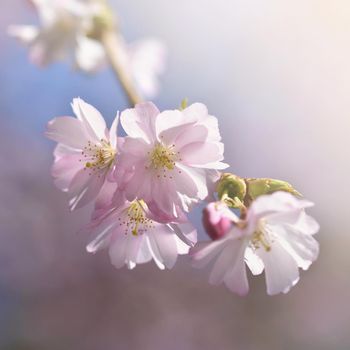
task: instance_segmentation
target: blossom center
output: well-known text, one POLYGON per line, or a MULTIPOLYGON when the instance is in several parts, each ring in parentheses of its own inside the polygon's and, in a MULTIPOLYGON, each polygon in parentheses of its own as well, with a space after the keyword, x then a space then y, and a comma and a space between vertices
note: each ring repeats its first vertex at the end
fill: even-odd
POLYGON ((112 147, 110 143, 105 140, 101 139, 100 143, 94 144, 89 140, 87 145, 82 152, 84 163, 85 161, 85 169, 90 169, 88 170, 94 171, 103 170, 109 168, 113 164, 116 154, 116 150, 112 147))
POLYGON ((160 170, 158 169, 169 170, 173 170, 175 167, 175 163, 178 159, 179 153, 174 150, 175 145, 167 146, 162 145, 164 144, 158 143, 150 153, 150 165, 153 169, 160 170))
POLYGON ((271 246, 273 242, 270 230, 264 220, 260 220, 256 230, 254 232, 250 241, 251 246, 255 249, 259 249, 260 247, 264 248, 267 253, 271 250, 271 246))
POLYGON ((145 233, 149 229, 153 227, 153 221, 146 217, 145 211, 144 209, 146 205, 143 200, 134 200, 127 209, 127 221, 125 222, 126 228, 126 235, 129 231, 135 236, 145 233))

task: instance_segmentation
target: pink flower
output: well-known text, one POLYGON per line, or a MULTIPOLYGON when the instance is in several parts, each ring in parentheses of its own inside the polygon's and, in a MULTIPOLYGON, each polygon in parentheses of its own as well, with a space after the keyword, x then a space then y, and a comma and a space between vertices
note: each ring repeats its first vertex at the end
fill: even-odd
MULTIPOLYGON (((31 62, 39 66, 45 66, 54 62, 63 60, 72 61, 75 67, 85 72, 93 73, 106 66, 108 60, 104 46, 99 39, 92 34, 101 31, 97 17, 103 18, 112 16, 108 7, 99 0, 86 1, 76 0, 32 0, 33 4, 38 14, 40 22, 39 27, 32 25, 10 25, 7 33, 29 48, 29 55, 31 62)), ((159 40, 151 38, 142 39, 130 44, 125 43, 121 35, 118 39, 118 59, 124 70, 130 77, 134 84, 137 91, 144 97, 152 98, 158 94, 159 88, 158 78, 165 70, 166 52, 165 45, 159 40)))
POLYGON ((240 295, 244 295, 249 291, 245 262, 254 275, 261 274, 264 269, 267 287, 267 293, 271 295, 288 292, 299 280, 299 272, 298 267, 307 270, 313 261, 317 258, 319 249, 318 242, 311 236, 319 230, 319 226, 316 221, 305 213, 304 209, 314 204, 305 200, 301 200, 286 192, 277 192, 271 195, 260 196, 249 207, 246 220, 236 223, 230 231, 222 238, 213 242, 198 243, 190 252, 195 267, 201 267, 215 259, 215 263, 211 272, 209 281, 213 284, 219 284, 223 282, 230 290, 240 295))
POLYGON ((19 40, 25 45, 29 47, 31 61, 40 66, 44 66, 58 60, 73 59, 76 66, 84 71, 91 72, 99 68, 105 60, 105 55, 103 47, 98 41, 89 37, 88 34, 93 28, 93 22, 94 16, 98 15, 102 9, 101 4, 76 0, 32 0, 33 4, 38 12, 40 23, 39 27, 28 25, 13 25, 8 28, 8 33, 19 40))
POLYGON ((59 142, 54 152, 55 160, 52 169, 52 174, 55 179, 55 184, 62 190, 69 193, 71 199, 69 203, 71 210, 84 205, 95 199, 105 182, 107 176, 114 166, 117 152, 117 138, 116 131, 118 123, 118 117, 116 117, 111 127, 110 131, 106 128, 106 124, 101 114, 92 106, 78 98, 73 100, 72 107, 77 118, 71 117, 61 117, 55 118, 48 123, 46 136, 54 141, 59 142))
POLYGON ((126 197, 130 202, 137 198, 142 198, 152 210, 159 215, 163 214, 168 219, 181 217, 181 210, 188 212, 191 206, 209 195, 207 178, 212 177, 214 169, 222 169, 228 166, 222 162, 224 149, 219 132, 217 119, 209 115, 206 107, 202 104, 196 103, 181 111, 177 110, 170 110, 160 113, 156 106, 149 102, 139 104, 133 109, 125 110, 121 115, 121 123, 128 136, 126 137, 120 154, 118 167, 115 174, 117 182, 125 191, 126 197))
POLYGON ((141 95, 150 98, 157 96, 160 88, 158 78, 165 70, 166 54, 167 51, 165 45, 159 40, 151 38, 147 38, 132 43, 127 46, 125 44, 125 51, 127 55, 125 63, 127 71, 129 70, 137 89, 141 95))
POLYGON ((237 221, 238 219, 228 208, 225 203, 218 201, 220 202, 215 202, 209 203, 203 211, 202 221, 205 229, 207 233, 212 240, 216 240, 221 238, 231 229, 233 222, 237 221))
POLYGON ((111 205, 104 208, 95 218, 87 229, 93 234, 98 236, 87 246, 87 251, 93 253, 102 248, 108 248, 111 262, 116 268, 120 268, 125 265, 130 269, 134 268, 138 264, 146 263, 153 259, 157 266, 161 269, 167 268, 171 269, 174 265, 179 254, 187 254, 191 245, 195 243, 197 239, 197 235, 195 230, 190 223, 186 222, 181 224, 175 223, 164 224, 157 221, 155 217, 149 212, 146 204, 143 200, 125 201, 121 193, 117 191, 111 205))

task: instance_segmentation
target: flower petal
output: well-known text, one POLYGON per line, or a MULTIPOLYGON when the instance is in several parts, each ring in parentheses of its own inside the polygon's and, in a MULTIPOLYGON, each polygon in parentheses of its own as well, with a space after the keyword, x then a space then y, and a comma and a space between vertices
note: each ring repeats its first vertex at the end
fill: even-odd
POLYGON ((197 242, 197 231, 193 226, 191 223, 184 223, 182 224, 170 224, 170 225, 178 237, 188 245, 194 246, 197 242))
POLYGON ((175 144, 177 150, 180 150, 185 146, 192 143, 197 142, 205 142, 207 138, 208 134, 208 129, 205 127, 201 125, 196 125, 192 126, 192 124, 185 124, 184 127, 185 127, 180 134, 178 134, 173 143, 175 144))
POLYGON ((177 249, 176 236, 168 226, 163 224, 161 224, 156 226, 148 236, 153 249, 153 251, 158 251, 162 262, 168 269, 171 269, 174 265, 177 259, 177 254, 178 256, 177 249))
POLYGON ((186 119, 186 118, 181 111, 177 110, 166 110, 159 114, 157 117, 155 127, 156 125, 156 133, 160 138, 160 136, 164 131, 184 124, 188 124, 192 122, 187 120, 186 119))
POLYGON ((264 269, 264 265, 262 261, 258 255, 256 255, 254 251, 248 246, 246 249, 244 257, 246 263, 253 275, 258 275, 262 273, 264 269))
POLYGON ((88 170, 83 169, 77 173, 73 179, 68 190, 73 196, 69 202, 70 208, 72 211, 77 208, 81 208, 96 198, 100 191, 102 187, 106 177, 102 174, 98 175, 97 174, 89 175, 88 170))
POLYGON ((147 156, 147 152, 151 150, 151 146, 142 139, 141 138, 137 138, 125 137, 124 142, 122 148, 123 155, 125 154, 126 158, 128 158, 130 154, 140 159, 145 159, 146 161, 147 156))
POLYGON ((80 98, 75 98, 72 103, 72 107, 75 114, 79 120, 83 122, 87 132, 93 139, 98 141, 106 139, 106 124, 104 119, 100 113, 97 109, 80 98))
POLYGON ((299 274, 298 267, 296 262, 293 258, 282 246, 277 240, 272 245, 270 250, 268 251, 262 248, 256 250, 257 255, 261 258, 264 264, 265 268, 265 274, 267 289, 267 293, 270 295, 274 295, 282 292, 287 293, 293 285, 294 286, 298 281, 299 279, 299 274))
MULTIPOLYGON (((182 124, 163 130, 158 136, 158 141, 169 146, 174 144, 176 146, 176 150, 182 147, 180 142, 176 141, 184 134, 188 135, 188 130, 192 131, 191 135, 192 137, 197 135, 197 134, 195 130, 192 129, 196 127, 192 124, 182 124)), ((206 132, 205 128, 204 129, 206 132)))
POLYGON ((7 31, 9 35, 19 40, 24 44, 29 44, 34 41, 37 36, 39 31, 37 27, 30 25, 13 25, 9 26, 7 31))
POLYGON ((206 106, 202 103, 193 103, 182 111, 184 115, 185 115, 187 120, 191 121, 195 121, 200 123, 204 121, 207 118, 208 114, 208 110, 206 106))
POLYGON ((82 169, 82 165, 80 161, 81 155, 77 154, 72 154, 61 157, 55 161, 51 169, 51 174, 55 179, 55 183, 57 187, 63 191, 68 191, 70 184, 77 172, 82 169))
POLYGON ((141 235, 137 236, 131 235, 133 234, 128 234, 127 237, 127 241, 125 253, 125 261, 126 263, 128 268, 131 269, 135 267, 136 266, 136 262, 140 263, 138 259, 140 248, 143 244, 144 239, 145 241, 145 237, 141 235))
POLYGON ((152 254, 149 248, 149 246, 147 240, 147 236, 144 240, 142 240, 139 251, 137 256, 137 260, 136 262, 140 264, 145 263, 146 263, 152 260, 152 254))
POLYGON ((149 236, 146 236, 146 240, 149 251, 154 261, 159 269, 164 270, 165 268, 161 255, 157 246, 153 239, 149 236))
POLYGON ((152 39, 145 39, 131 44, 128 49, 129 59, 133 76, 135 81, 139 88, 142 94, 148 97, 153 97, 159 92, 159 84, 157 80, 157 76, 164 71, 166 49, 163 43, 158 40, 150 38, 152 39))
MULTIPOLYGON (((244 253, 247 242, 244 240, 233 239, 229 241, 229 242, 219 255, 210 274, 209 281, 212 284, 216 285, 221 284, 224 280, 227 273, 230 287, 234 289, 235 287, 234 281, 229 280, 232 278, 237 278, 238 284, 243 283, 242 290, 244 289, 244 280, 247 280, 245 271, 244 258, 244 253)), ((239 289, 240 289, 240 286, 235 286, 239 289)))
POLYGON ((160 113, 157 107, 152 103, 148 102, 136 104, 135 108, 127 109, 121 113, 121 123, 123 128, 128 136, 135 138, 141 138, 148 143, 152 143, 156 139, 155 134, 155 124, 157 115, 160 113))
POLYGON ((197 192, 196 196, 200 199, 202 200, 208 196, 208 191, 206 179, 205 174, 206 176, 205 172, 200 169, 198 169, 192 168, 183 164, 177 163, 176 166, 180 171, 187 174, 195 184, 197 188, 197 192))
POLYGON ((87 145, 88 136, 81 121, 75 118, 71 117, 57 117, 48 122, 47 126, 47 130, 44 135, 55 141, 76 149, 82 149, 87 145))
MULTIPOLYGON (((150 195, 151 198, 155 198, 157 202, 157 205, 162 211, 170 216, 175 217, 177 216, 176 209, 176 205, 175 200, 178 199, 178 195, 176 193, 176 187, 175 183, 171 179, 165 178, 158 178, 151 183, 151 187, 152 193, 147 192, 147 195, 150 195)), ((145 192, 146 186, 142 186, 144 187, 144 194, 145 192)), ((147 182, 144 183, 147 184, 147 182)))
MULTIPOLYGON (((224 282, 228 289, 233 292, 241 296, 247 295, 249 288, 246 270, 244 259, 245 250, 246 248, 246 244, 241 244, 241 247, 234 247, 239 251, 231 251, 231 253, 234 257, 233 262, 231 260, 230 266, 228 271, 224 277, 224 282)), ((238 245, 236 240, 236 245, 238 245)))
MULTIPOLYGON (((150 173, 146 171, 135 171, 130 178, 126 184, 125 191, 126 198, 130 201, 134 200, 137 197, 142 199, 147 202, 151 199, 151 192, 153 185, 153 181, 152 177, 150 173)), ((142 168, 142 160, 138 162, 134 164, 136 165, 140 164, 138 168, 142 168)))
POLYGON ((126 262, 126 258, 128 242, 130 238, 129 239, 129 235, 125 235, 120 233, 118 234, 113 235, 113 239, 109 247, 109 254, 110 260, 113 266, 117 268, 119 268, 123 267, 126 262))
POLYGON ((223 238, 215 241, 199 242, 193 247, 190 250, 190 254, 192 261, 193 267, 197 268, 201 268, 207 265, 211 261, 229 244, 230 240, 227 235, 223 238))
POLYGON ((190 245, 187 244, 176 235, 175 234, 174 238, 176 242, 177 252, 178 255, 183 255, 188 254, 190 249, 190 245))
POLYGON ((103 221, 102 224, 97 226, 99 232, 98 234, 86 247, 87 252, 91 253, 95 253, 99 250, 106 247, 110 244, 111 232, 111 231, 115 225, 115 221, 109 217, 109 218, 103 221))
POLYGON ((106 181, 105 181, 97 197, 96 196, 94 211, 93 216, 96 216, 99 211, 102 210, 104 211, 107 207, 111 206, 112 202, 114 207, 119 208, 125 203, 125 200, 118 190, 118 184, 114 182, 106 181), (114 197, 117 196, 117 192, 119 194, 120 200, 119 202, 114 201, 114 197))
POLYGON ((300 268, 307 270, 312 263, 317 259, 319 251, 319 244, 312 236, 299 231, 298 231, 297 227, 290 225, 283 226, 285 227, 277 226, 273 228, 274 232, 278 233, 278 239, 280 243, 283 247, 294 259, 297 263, 300 268))
POLYGON ((187 145, 180 149, 181 158, 183 163, 187 165, 195 166, 199 166, 206 167, 207 164, 219 162, 223 159, 223 154, 221 149, 218 144, 202 142, 194 142, 187 145))
POLYGON ((290 214, 294 209, 298 214, 298 211, 307 207, 313 206, 313 203, 305 200, 301 200, 297 198, 293 195, 287 192, 279 191, 272 194, 264 195, 258 197, 252 204, 250 208, 250 215, 257 217, 264 217, 269 216, 275 214, 281 215, 284 213, 290 214))
POLYGON ((111 145, 113 149, 117 149, 117 142, 118 140, 117 135, 117 131, 119 120, 119 112, 118 112, 111 126, 109 133, 109 140, 111 145))
POLYGON ((75 60, 77 67, 81 70, 85 72, 91 73, 95 72, 103 66, 106 62, 106 55, 103 46, 97 41, 84 36, 79 35, 76 39, 77 43, 75 54, 75 60))
POLYGON ((320 226, 316 220, 312 217, 306 214, 305 211, 302 211, 296 224, 297 229, 301 232, 305 234, 311 235, 315 234, 319 231, 320 227, 320 226))
POLYGON ((221 140, 218 124, 218 119, 215 117, 208 114, 208 109, 204 104, 200 103, 194 103, 186 108, 182 111, 188 121, 196 120, 198 124, 205 126, 208 131, 207 140, 211 142, 217 142, 221 140))

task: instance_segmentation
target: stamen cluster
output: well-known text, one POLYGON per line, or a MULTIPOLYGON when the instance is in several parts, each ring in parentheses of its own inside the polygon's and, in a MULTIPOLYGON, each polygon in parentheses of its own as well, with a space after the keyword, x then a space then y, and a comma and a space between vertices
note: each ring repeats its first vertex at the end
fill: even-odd
MULTIPOLYGON (((146 217, 144 207, 145 205, 142 200, 134 200, 130 205, 127 210, 127 221, 122 223, 126 225, 125 235, 127 235, 130 231, 135 236, 143 234, 154 227, 153 221, 146 217)), ((121 218, 118 219, 121 220, 121 218)))
POLYGON ((256 230, 253 234, 250 243, 251 246, 256 250, 262 247, 267 252, 269 252, 273 243, 272 237, 272 233, 264 222, 260 222, 256 230))
POLYGON ((92 171, 96 171, 111 167, 112 164, 116 155, 116 150, 112 148, 111 143, 103 139, 102 138, 98 144, 93 144, 90 140, 81 153, 84 159, 80 160, 85 162, 85 169, 88 169, 92 171))

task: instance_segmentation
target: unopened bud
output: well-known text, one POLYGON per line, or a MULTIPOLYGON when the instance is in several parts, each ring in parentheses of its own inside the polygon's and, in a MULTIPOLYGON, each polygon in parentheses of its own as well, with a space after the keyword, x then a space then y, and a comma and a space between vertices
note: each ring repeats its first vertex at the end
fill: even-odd
POLYGON ((207 233, 212 240, 216 240, 222 237, 229 231, 232 226, 232 220, 229 216, 228 212, 229 210, 227 206, 222 202, 213 202, 209 203, 203 211, 202 221, 205 229, 207 233))
POLYGON ((241 178, 233 174, 229 173, 224 173, 218 182, 217 187, 218 196, 220 200, 225 200, 231 207, 236 208, 240 208, 241 204, 244 200, 246 193, 246 185, 244 179, 241 178))
POLYGON ((266 194, 271 194, 278 191, 285 191, 297 196, 301 196, 301 194, 292 187, 292 185, 285 181, 266 178, 259 178, 257 179, 246 179, 248 196, 252 200, 256 199, 259 196, 266 194))

